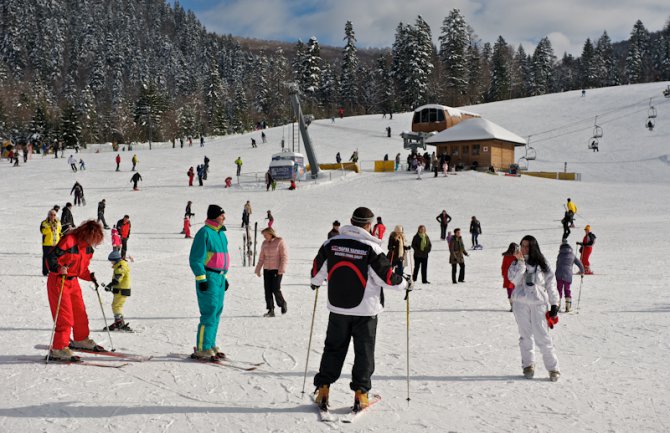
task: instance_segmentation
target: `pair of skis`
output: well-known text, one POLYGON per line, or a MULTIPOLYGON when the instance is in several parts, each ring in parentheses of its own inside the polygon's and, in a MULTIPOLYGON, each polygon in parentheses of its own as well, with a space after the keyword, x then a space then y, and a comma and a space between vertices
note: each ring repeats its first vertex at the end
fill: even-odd
MULTIPOLYGON (((77 364, 87 366, 92 366, 108 368, 120 368, 129 364, 129 362, 144 362, 151 359, 153 357, 128 353, 107 351, 105 350, 100 351, 76 348, 70 348, 75 352, 116 358, 123 362, 119 363, 101 362, 84 359, 73 359, 69 360, 65 359, 55 359, 49 358, 49 354, 45 359, 46 361, 59 364, 77 364)), ((41 350, 48 350, 48 346, 42 345, 36 345, 35 348, 41 350)))
POLYGON ((327 406, 325 407, 317 405, 317 408, 319 412, 320 421, 329 423, 333 423, 339 420, 343 423, 354 423, 368 411, 368 410, 381 401, 381 396, 375 393, 369 400, 368 406, 362 409, 358 409, 353 406, 347 414, 340 416, 336 416, 333 412, 329 410, 327 406))

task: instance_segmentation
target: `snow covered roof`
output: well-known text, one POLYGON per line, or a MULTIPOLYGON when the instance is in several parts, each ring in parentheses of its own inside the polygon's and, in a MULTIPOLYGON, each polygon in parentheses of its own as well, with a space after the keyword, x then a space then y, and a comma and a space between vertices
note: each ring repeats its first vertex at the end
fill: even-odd
POLYGON ((437 104, 426 104, 415 109, 414 112, 419 112, 423 110, 428 108, 437 109, 443 110, 448 112, 451 117, 462 117, 463 114, 467 114, 472 116, 479 117, 480 115, 476 113, 458 109, 451 107, 443 105, 437 104))
POLYGON ((462 121, 453 127, 446 129, 431 137, 425 140, 426 144, 432 144, 462 141, 490 140, 495 139, 513 143, 517 146, 525 146, 527 142, 523 138, 492 122, 482 118, 469 118, 462 121))

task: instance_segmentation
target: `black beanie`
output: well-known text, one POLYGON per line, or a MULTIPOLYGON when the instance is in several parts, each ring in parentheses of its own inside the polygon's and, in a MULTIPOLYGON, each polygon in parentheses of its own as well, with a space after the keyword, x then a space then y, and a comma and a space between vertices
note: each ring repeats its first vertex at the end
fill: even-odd
POLYGON ((369 209, 365 207, 358 207, 353 213, 351 220, 352 224, 359 226, 362 226, 366 224, 374 222, 374 216, 373 212, 369 209))
POLYGON ((208 206, 207 214, 207 218, 212 220, 217 218, 221 215, 226 213, 225 212, 222 207, 212 204, 208 206))

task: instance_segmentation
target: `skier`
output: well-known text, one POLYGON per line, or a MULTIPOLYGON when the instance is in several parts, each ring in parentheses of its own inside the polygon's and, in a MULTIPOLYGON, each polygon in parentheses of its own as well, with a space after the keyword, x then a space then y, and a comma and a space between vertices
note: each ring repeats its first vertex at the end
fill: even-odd
POLYGON ((340 152, 337 152, 336 157, 336 163, 339 164, 340 164, 342 160, 341 157, 340 152))
POLYGON ((270 187, 272 184, 273 179, 271 174, 269 169, 265 174, 266 192, 269 191, 270 187))
POLYGON ((440 236, 442 240, 446 240, 446 236, 448 225, 451 220, 451 218, 449 214, 447 214, 447 210, 443 210, 436 218, 437 221, 440 225, 441 234, 440 236))
POLYGON ((127 260, 117 251, 113 251, 108 255, 108 260, 112 263, 113 273, 113 278, 111 282, 105 286, 105 291, 113 292, 112 310, 114 317, 114 322, 103 330, 132 332, 132 330, 124 320, 123 309, 125 303, 127 299, 131 294, 131 281, 130 270, 127 260))
POLYGON ((126 257, 127 248, 127 244, 131 231, 131 223, 128 215, 124 215, 122 219, 118 220, 115 227, 116 227, 121 238, 121 256, 126 257))
POLYGON ((182 233, 185 234, 185 238, 187 239, 191 239, 190 230, 191 225, 190 220, 188 216, 185 216, 183 220, 183 228, 182 233))
POLYGON ((402 276, 403 274, 404 266, 405 252, 411 247, 406 246, 407 242, 404 235, 404 231, 402 225, 397 225, 391 233, 389 237, 387 248, 388 248, 387 256, 392 267, 395 271, 397 275, 402 276))
POLYGON ((318 374, 313 378, 317 393, 316 402, 323 410, 328 407, 329 391, 330 385, 338 379, 348 350, 350 340, 353 339, 355 357, 350 385, 350 389, 355 392, 354 399, 354 410, 360 410, 368 407, 368 392, 372 387, 371 376, 374 370, 374 358, 377 317, 383 310, 381 298, 381 289, 411 290, 411 281, 391 272, 391 265, 381 249, 381 241, 369 234, 375 216, 369 208, 359 207, 352 214, 351 225, 342 227, 342 234, 324 242, 313 262, 311 274, 311 287, 316 290, 326 279, 328 283, 328 308, 330 312, 324 349, 318 374), (341 255, 343 250, 357 252, 354 254, 341 255), (351 269, 356 269, 357 276, 351 269))
POLYGON ((60 222, 57 217, 57 210, 51 209, 48 213, 47 218, 41 222, 40 229, 42 236, 42 248, 43 252, 42 263, 42 272, 44 276, 48 275, 49 271, 46 258, 50 250, 56 245, 57 245, 62 235, 62 227, 60 222))
POLYGON ((135 171, 137 165, 139 161, 137 156, 138 155, 134 154, 131 160, 132 164, 132 166, 131 171, 135 171))
POLYGON ((560 308, 560 301, 563 297, 563 293, 565 290, 565 311, 566 313, 571 311, 572 298, 571 297, 571 287, 573 271, 573 265, 576 265, 579 269, 579 274, 583 275, 585 270, 583 265, 579 259, 575 257, 573 250, 566 239, 564 239, 559 249, 559 253, 557 258, 555 276, 557 283, 557 288, 559 295, 559 310, 560 308))
POLYGON ((420 267, 421 268, 422 284, 431 284, 427 279, 427 267, 428 257, 432 247, 431 242, 426 232, 426 228, 424 225, 420 225, 412 241, 411 245, 414 252, 414 266, 412 278, 412 281, 415 282, 417 278, 420 267))
POLYGON ((228 252, 228 241, 226 236, 225 217, 225 212, 219 205, 210 204, 207 211, 207 219, 203 227, 198 230, 192 244, 189 257, 190 268, 195 276, 195 281, 200 317, 196 339, 196 348, 192 356, 197 359, 210 360, 222 359, 226 357, 216 345, 216 338, 218 327, 224 304, 225 292, 229 286, 226 277, 230 263, 230 258, 228 252))
POLYGON ((241 173, 241 169, 243 164, 243 162, 240 155, 234 162, 237 167, 236 170, 236 176, 238 176, 239 177, 241 173))
POLYGON ((199 184, 199 186, 203 186, 203 179, 204 173, 203 166, 201 165, 197 165, 196 170, 197 175, 199 184))
POLYGON ((204 141, 204 137, 202 134, 200 137, 200 147, 204 147, 205 139, 204 141))
POLYGON ((389 137, 390 139, 391 135, 391 128, 392 127, 388 126, 386 128, 387 137, 389 137))
POLYGON ((472 248, 474 249, 479 246, 478 240, 478 236, 482 233, 481 225, 479 221, 480 220, 477 220, 476 216, 472 216, 472 217, 469 230, 471 234, 472 248))
POLYGON ((120 251, 122 246, 122 242, 119 233, 118 229, 114 226, 111 230, 111 242, 113 250, 114 251, 120 251))
POLYGON ((581 261, 585 269, 584 272, 587 276, 593 274, 590 265, 590 257, 596 238, 595 234, 591 232, 591 225, 586 225, 584 229, 586 233, 582 241, 577 243, 580 247, 579 249, 581 261))
POLYGON ((136 172, 131 178, 130 182, 134 183, 133 184, 133 191, 138 191, 137 183, 140 181, 142 181, 142 178, 139 172, 136 172))
POLYGON ((357 163, 359 158, 357 149, 352 154, 349 160, 349 161, 354 163, 355 164, 357 163))
POLYGON ((261 133, 262 143, 267 143, 267 141, 266 134, 263 132, 261 133))
POLYGON ((535 361, 534 346, 538 346, 543 356, 543 360, 551 381, 557 381, 560 375, 558 362, 551 338, 548 332, 548 319, 555 323, 558 317, 559 296, 554 283, 554 274, 541 252, 537 240, 532 236, 528 235, 523 237, 520 243, 520 250, 515 253, 516 261, 509 267, 508 278, 516 286, 512 294, 513 310, 520 335, 519 344, 522 361, 523 374, 525 378, 532 379, 535 371, 535 361), (548 305, 552 306, 548 312, 548 305))
POLYGON ((104 237, 102 226, 93 220, 89 220, 84 222, 77 228, 64 235, 55 247, 51 249, 47 257, 49 272, 47 283, 48 298, 53 318, 56 322, 53 343, 50 349, 49 360, 78 361, 79 357, 74 356, 69 347, 98 351, 105 350, 89 337, 89 330, 88 319, 78 278, 97 284, 94 273, 89 270, 89 266, 93 253, 93 248, 101 243, 104 237), (74 331, 73 340, 70 344, 70 334, 74 331))
POLYGON ((83 170, 82 171, 86 170, 85 162, 80 157, 79 162, 79 170, 83 170))
POLYGON ((502 254, 503 258, 501 267, 501 271, 503 279, 503 288, 506 289, 508 301, 510 305, 510 312, 514 311, 513 310, 512 300, 511 297, 514 290, 514 284, 509 280, 508 275, 509 268, 516 259, 515 254, 519 249, 519 245, 513 242, 508 246, 508 249, 502 254))
MULTIPOLYGON (((77 172, 77 167, 76 165, 77 161, 74 155, 70 155, 67 161, 71 168, 73 172, 77 172)), ((17 157, 17 161, 18 163, 18 159, 17 157)))
POLYGON ((382 217, 378 215, 377 219, 377 223, 375 224, 373 228, 372 235, 380 239, 380 241, 383 237, 386 230, 386 228, 382 221, 382 217))
POLYGON ((562 239, 563 241, 567 240, 567 239, 571 233, 570 226, 571 216, 569 211, 566 211, 562 220, 561 221, 563 228, 563 232, 562 239))
POLYGON ((190 220, 191 217, 195 215, 191 210, 192 201, 188 201, 186 206, 185 208, 185 212, 184 216, 190 220))
POLYGON ((573 203, 569 197, 567 200, 566 207, 567 210, 570 214, 570 227, 573 228, 575 227, 574 220, 574 216, 575 216, 577 212, 577 208, 574 202, 573 203))
POLYGON ((252 148, 256 148, 257 147, 256 142, 257 141, 253 138, 251 138, 251 144, 252 148))
POLYGON ((207 180, 208 173, 209 169, 209 164, 210 160, 205 154, 204 158, 203 169, 203 180, 207 180))
POLYGON ((97 213, 97 220, 98 222, 102 222, 104 229, 108 229, 110 228, 106 222, 104 214, 106 205, 106 199, 103 198, 98 204, 97 213))
POLYGON ((332 229, 328 232, 327 237, 327 239, 329 239, 340 234, 339 230, 340 226, 340 222, 336 220, 332 223, 332 229))
POLYGON ((268 220, 268 228, 271 228, 274 222, 274 218, 269 209, 267 212, 267 215, 265 219, 268 220))
POLYGON ((120 154, 117 153, 115 160, 116 164, 116 170, 114 171, 120 171, 120 167, 121 159, 120 154))
POLYGON ((401 155, 402 154, 398 153, 395 158, 395 171, 398 171, 400 166, 400 161, 401 155))
POLYGON ((454 235, 449 244, 449 249, 450 255, 449 262, 452 267, 452 284, 464 283, 465 266, 464 257, 469 255, 465 249, 461 235, 461 231, 459 227, 454 230, 454 235), (458 281, 456 278, 457 265, 460 267, 458 278, 458 281))
POLYGON ((72 195, 74 192, 74 204, 80 206, 82 203, 84 195, 84 193, 82 185, 77 181, 76 181, 72 188, 70 194, 72 195))
POLYGON ((71 212, 72 204, 73 203, 67 202, 61 213, 62 234, 64 234, 71 230, 75 228, 73 217, 71 212))
POLYGON ((243 208, 242 221, 242 226, 240 227, 244 228, 245 226, 249 226, 250 218, 250 217, 252 213, 252 208, 249 200, 247 200, 243 208))
POLYGON ((420 163, 416 166, 417 179, 420 180, 422 180, 421 175, 424 169, 424 165, 420 163))
POLYGON ((264 288, 267 311, 263 317, 275 317, 274 308, 275 301, 282 314, 286 314, 287 310, 287 303, 281 291, 281 281, 286 269, 288 258, 288 253, 285 242, 282 238, 278 237, 275 232, 271 227, 267 227, 260 232, 264 237, 255 271, 255 273, 259 278, 263 269, 264 288))
POLYGON ((297 187, 294 179, 291 179, 290 181, 290 185, 288 189, 291 190, 295 190, 297 187))
POLYGON ((193 180, 195 176, 195 174, 193 166, 191 166, 187 172, 187 174, 189 181, 188 186, 193 186, 193 180))

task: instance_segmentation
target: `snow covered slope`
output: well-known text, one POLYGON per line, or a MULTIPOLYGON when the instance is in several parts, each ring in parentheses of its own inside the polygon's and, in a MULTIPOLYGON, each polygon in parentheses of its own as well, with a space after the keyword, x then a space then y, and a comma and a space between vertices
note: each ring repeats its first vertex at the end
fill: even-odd
MULTIPOLYGON (((410 173, 372 173, 372 160, 404 152, 398 132, 410 129, 411 113, 395 114, 392 120, 369 116, 313 121, 310 131, 320 162, 332 162, 338 150, 345 160, 358 148, 365 172, 300 184, 297 191, 265 192, 264 187, 223 188, 225 177, 235 173, 234 159, 243 157, 243 172, 264 172, 283 135, 290 146, 289 127, 267 129, 268 143, 262 145, 259 133, 207 140, 206 147, 138 149, 141 192, 131 192, 130 152, 122 152, 122 172, 115 172, 113 152, 81 153, 89 170, 73 174, 64 160, 37 155, 19 169, 0 164, 0 283, 3 311, 0 321, 0 365, 4 380, 0 392, 0 432, 59 432, 67 431, 152 432, 241 431, 311 432, 343 427, 320 424, 308 397, 301 394, 310 321, 315 298, 307 280, 310 265, 333 220, 347 221, 355 207, 365 205, 382 217, 389 230, 400 223, 411 238, 420 224, 425 224, 434 245, 428 264, 430 285, 420 286, 410 297, 411 403, 407 403, 404 293, 386 293, 386 311, 380 316, 373 390, 385 399, 354 426, 356 430, 387 432, 449 431, 470 432, 529 431, 657 432, 669 429, 670 398, 667 392, 670 303, 665 292, 670 273, 661 260, 669 251, 670 235, 667 229, 670 166, 667 162, 670 106, 660 95, 667 82, 587 91, 584 99, 578 91, 466 108, 522 136, 558 128, 557 136, 575 125, 584 130, 552 140, 530 141, 539 154, 530 169, 562 170, 565 160, 569 169, 583 173, 584 182, 561 182, 528 177, 514 178, 467 172, 445 178, 426 174, 420 182, 410 173), (84 187, 89 206, 74 209, 75 222, 96 216, 96 202, 106 197, 108 224, 129 213, 134 228, 128 250, 132 256, 133 294, 125 306, 126 317, 138 334, 112 334, 118 350, 154 355, 154 360, 117 369, 39 364, 43 352, 34 346, 47 344, 52 326, 40 263, 39 223, 54 204, 63 205, 76 178, 84 187), (562 315, 552 334, 563 374, 559 383, 550 383, 540 361, 535 381, 526 381, 521 375, 517 328, 500 284, 501 251, 527 233, 536 236, 550 263, 554 264, 562 231, 559 222, 567 196, 578 205, 577 225, 569 241, 581 240, 583 224, 590 223, 598 238, 591 264, 597 275, 585 278, 579 314, 562 315), (195 230, 199 228, 209 202, 224 206, 233 265, 219 335, 222 350, 235 358, 266 363, 255 372, 246 372, 190 363, 174 356, 191 352, 199 314, 187 257, 191 243, 178 234, 186 200, 193 200, 195 230), (262 281, 241 264, 241 211, 246 199, 254 206, 252 221, 263 227, 265 210, 272 209, 278 233, 286 239, 291 259, 282 287, 289 307, 287 316, 265 319, 262 281), (469 253, 465 284, 451 285, 446 244, 440 240, 435 216, 445 208, 454 219, 449 228, 466 227, 473 214, 482 222, 484 250, 469 253), (208 155, 212 172, 204 187, 187 187, 186 170, 208 155), (599 154, 585 148, 596 113, 605 132, 599 154), (650 96, 659 112, 656 129, 651 133, 643 127, 650 96), (256 137, 258 149, 250 149, 250 137, 256 137), (385 127, 392 126, 393 138, 386 138, 385 127)), ((308 394, 320 359, 327 321, 324 288, 319 295, 306 390, 308 394)), ((95 293, 83 284, 93 338, 109 347, 95 293)), ((345 408, 353 399, 348 387, 353 353, 331 393, 334 408, 345 408)), ((103 282, 112 276, 106 257, 111 248, 108 237, 95 254, 91 267, 103 282)), ((105 312, 110 315, 111 296, 103 292, 105 312)))

